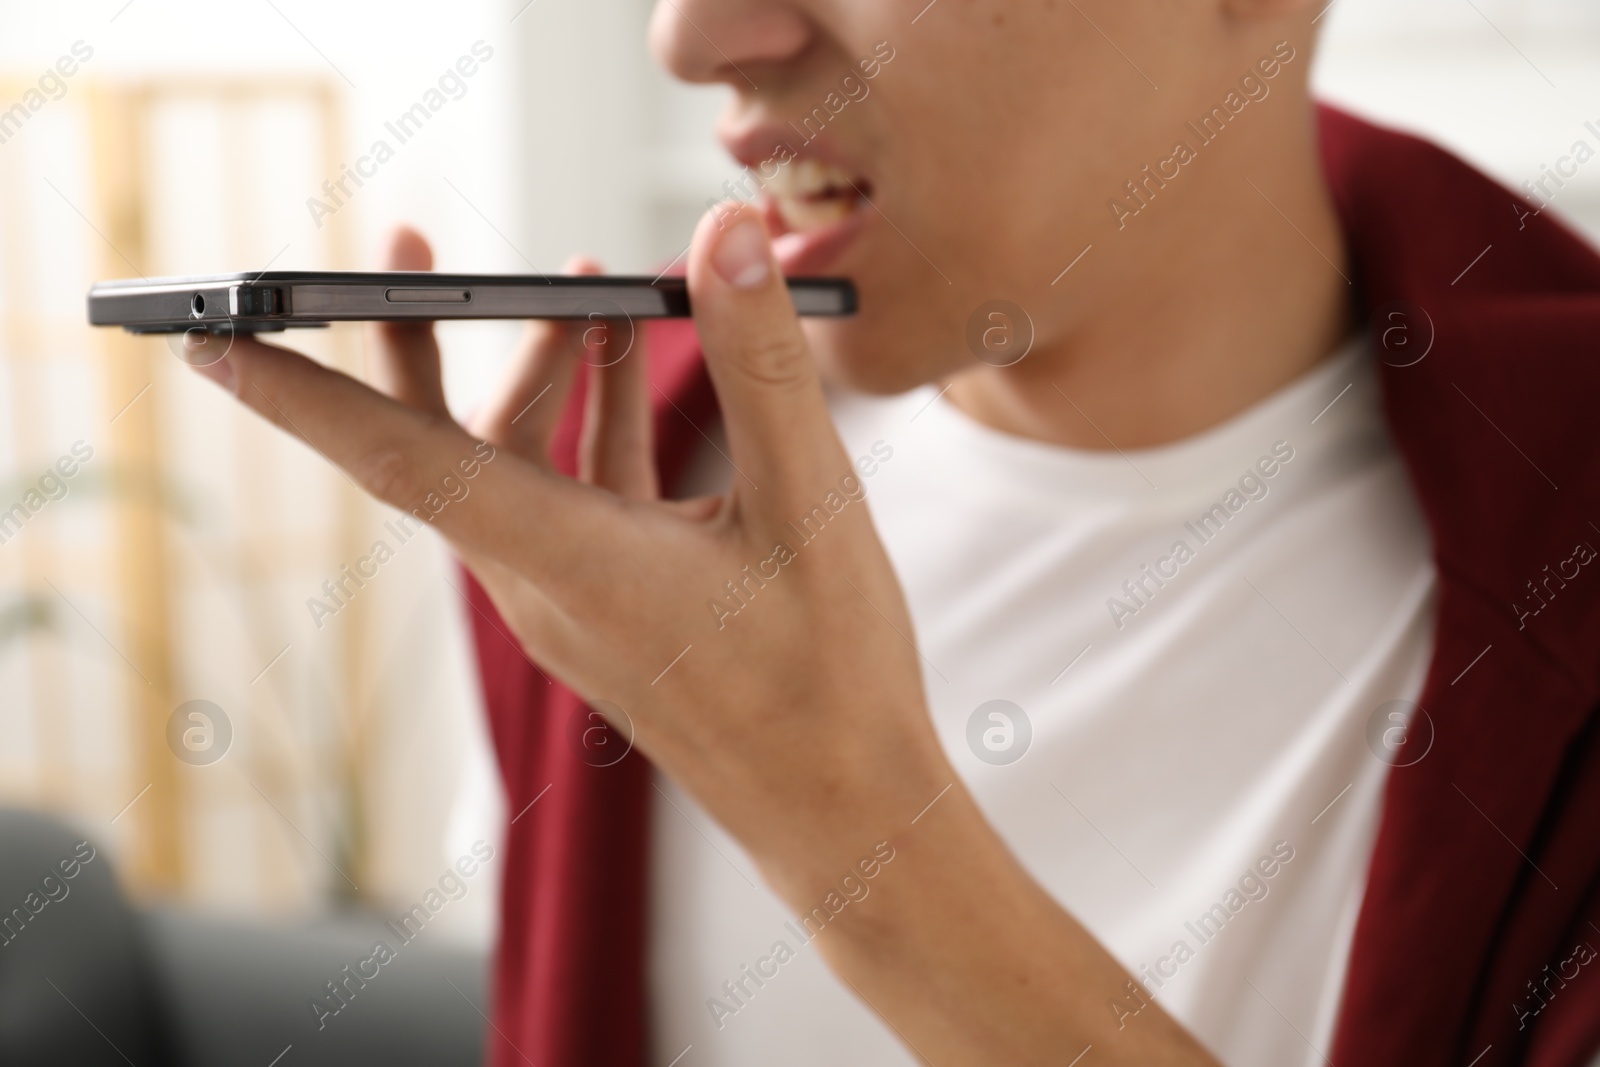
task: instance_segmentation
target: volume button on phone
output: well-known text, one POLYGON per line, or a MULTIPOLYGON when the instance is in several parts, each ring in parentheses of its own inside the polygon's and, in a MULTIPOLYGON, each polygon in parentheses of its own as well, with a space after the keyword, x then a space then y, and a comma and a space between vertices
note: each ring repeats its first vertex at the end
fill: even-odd
POLYGON ((472 298, 471 290, 441 287, 439 288, 390 288, 385 291, 385 300, 391 303, 469 303, 472 298))

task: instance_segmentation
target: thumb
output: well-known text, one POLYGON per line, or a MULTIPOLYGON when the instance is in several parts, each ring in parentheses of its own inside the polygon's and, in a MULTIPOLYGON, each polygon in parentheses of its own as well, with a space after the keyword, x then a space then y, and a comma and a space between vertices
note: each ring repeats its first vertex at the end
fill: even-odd
POLYGON ((764 222, 752 205, 737 202, 715 206, 698 225, 688 262, 688 281, 696 327, 720 404, 738 481, 754 484, 761 506, 778 507, 803 502, 819 485, 836 480, 849 465, 829 416, 818 373, 784 279, 773 256, 764 222))

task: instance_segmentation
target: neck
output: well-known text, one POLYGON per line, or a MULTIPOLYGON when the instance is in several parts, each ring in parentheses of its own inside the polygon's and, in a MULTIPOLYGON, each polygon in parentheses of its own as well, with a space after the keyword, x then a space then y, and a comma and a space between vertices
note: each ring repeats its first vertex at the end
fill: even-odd
POLYGON ((981 366, 950 379, 948 399, 974 419, 1004 432, 1075 448, 1095 450, 1155 447, 1190 437, 1226 420, 1296 379, 1334 350, 1351 333, 1351 267, 1319 161, 1309 100, 1280 100, 1282 123, 1239 132, 1241 139, 1211 148, 1121 230, 1102 231, 1091 250, 1048 296, 1067 323, 1048 339, 1040 335, 1028 357, 1008 368, 981 366))

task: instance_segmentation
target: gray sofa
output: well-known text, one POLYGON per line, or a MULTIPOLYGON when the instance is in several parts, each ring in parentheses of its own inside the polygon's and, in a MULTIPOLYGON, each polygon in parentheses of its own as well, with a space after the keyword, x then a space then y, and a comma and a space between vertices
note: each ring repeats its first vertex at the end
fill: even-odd
POLYGON ((81 836, 56 820, 34 813, 0 810, 0 1063, 10 1067, 69 1064, 79 1067, 206 1067, 238 1064, 253 1067, 299 1067, 370 1062, 403 1065, 475 1065, 483 1059, 487 982, 485 957, 418 938, 366 983, 347 977, 346 966, 367 959, 380 936, 395 941, 380 917, 358 912, 302 925, 251 923, 200 918, 174 910, 139 910, 123 899, 104 851, 82 863, 81 836), (345 1004, 336 1015, 320 1014, 307 1003, 332 980, 343 980, 345 1004))

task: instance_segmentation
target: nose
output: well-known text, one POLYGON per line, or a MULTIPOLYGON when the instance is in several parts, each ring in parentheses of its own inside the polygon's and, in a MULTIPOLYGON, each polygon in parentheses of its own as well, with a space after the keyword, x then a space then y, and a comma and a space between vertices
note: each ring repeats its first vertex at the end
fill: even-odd
POLYGON ((760 85, 762 71, 790 60, 806 51, 814 33, 814 26, 804 11, 791 0, 657 0, 651 19, 649 35, 652 52, 666 70, 683 81, 699 84, 723 83, 745 92, 760 85))

